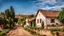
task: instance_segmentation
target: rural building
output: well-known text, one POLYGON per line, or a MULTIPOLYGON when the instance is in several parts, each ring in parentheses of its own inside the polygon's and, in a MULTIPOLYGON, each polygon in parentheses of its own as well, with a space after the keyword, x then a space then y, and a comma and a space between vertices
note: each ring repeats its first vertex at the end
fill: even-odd
POLYGON ((53 25, 60 24, 62 23, 57 19, 57 17, 59 13, 59 11, 51 10, 45 10, 39 9, 36 15, 36 25, 37 27, 41 27, 42 25, 41 26, 42 22, 44 22, 44 26, 48 25, 52 25, 55 24, 53 25))

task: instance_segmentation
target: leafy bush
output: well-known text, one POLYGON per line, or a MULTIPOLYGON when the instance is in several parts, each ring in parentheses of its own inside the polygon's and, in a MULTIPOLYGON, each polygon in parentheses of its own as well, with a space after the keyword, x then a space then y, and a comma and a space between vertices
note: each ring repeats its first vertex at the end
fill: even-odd
POLYGON ((11 30, 9 29, 5 29, 7 30, 2 30, 4 31, 0 32, 0 36, 3 36, 7 34, 5 33, 7 33, 11 30))
POLYGON ((36 34, 36 32, 32 30, 28 31, 32 34, 36 34))
POLYGON ((42 22, 41 26, 42 24, 42 28, 44 28, 44 22, 42 22))
POLYGON ((25 28, 24 27, 25 30, 30 31, 29 29, 25 28))

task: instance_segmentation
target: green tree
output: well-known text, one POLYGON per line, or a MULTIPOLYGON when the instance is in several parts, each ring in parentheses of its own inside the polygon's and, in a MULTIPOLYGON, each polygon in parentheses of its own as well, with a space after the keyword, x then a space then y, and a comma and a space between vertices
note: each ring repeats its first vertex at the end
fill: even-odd
POLYGON ((24 19, 21 19, 22 26, 24 26, 26 23, 26 17, 22 18, 24 19))
POLYGON ((9 19, 10 16, 9 9, 6 9, 5 12, 5 18, 8 19, 9 19))
POLYGON ((15 18, 15 12, 13 7, 11 5, 10 9, 6 9, 5 12, 1 12, 0 15, 2 15, 2 18, 0 20, 2 25, 2 23, 3 23, 5 27, 8 23, 9 24, 11 28, 12 27, 16 24, 14 23, 18 21, 18 20, 19 19, 15 18))
POLYGON ((34 17, 34 15, 32 13, 29 17, 32 18, 30 17, 34 17))
POLYGON ((57 18, 58 20, 64 24, 64 9, 63 7, 59 14, 57 18))
POLYGON ((15 12, 13 7, 11 5, 10 10, 11 19, 12 17, 14 20, 15 16, 15 12))
POLYGON ((10 27, 13 27, 15 23, 15 14, 14 9, 11 5, 10 10, 8 9, 5 10, 5 21, 8 22, 6 23, 10 25, 10 27))
POLYGON ((9 17, 10 21, 9 24, 13 27, 15 24, 15 14, 14 9, 11 5, 10 9, 9 14, 10 12, 10 19, 9 17))

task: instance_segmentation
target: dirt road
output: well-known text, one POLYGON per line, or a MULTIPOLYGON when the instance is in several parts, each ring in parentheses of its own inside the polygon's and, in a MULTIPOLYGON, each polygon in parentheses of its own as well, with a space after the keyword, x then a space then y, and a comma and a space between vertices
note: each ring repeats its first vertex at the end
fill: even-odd
POLYGON ((10 31, 7 35, 8 36, 35 36, 29 33, 29 32, 25 30, 21 27, 17 27, 17 28, 10 31))

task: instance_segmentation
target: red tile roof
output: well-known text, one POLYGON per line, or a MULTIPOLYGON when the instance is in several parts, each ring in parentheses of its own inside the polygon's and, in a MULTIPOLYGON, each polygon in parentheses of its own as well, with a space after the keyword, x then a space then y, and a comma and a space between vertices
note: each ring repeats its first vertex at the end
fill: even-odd
POLYGON ((32 21, 35 20, 35 17, 31 17, 33 18, 27 18, 30 23, 32 21))
POLYGON ((40 11, 45 17, 57 17, 59 13, 59 11, 51 10, 45 10, 39 9, 38 12, 40 11))

